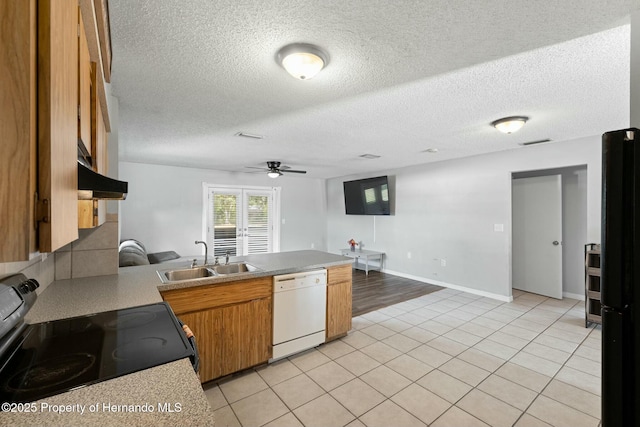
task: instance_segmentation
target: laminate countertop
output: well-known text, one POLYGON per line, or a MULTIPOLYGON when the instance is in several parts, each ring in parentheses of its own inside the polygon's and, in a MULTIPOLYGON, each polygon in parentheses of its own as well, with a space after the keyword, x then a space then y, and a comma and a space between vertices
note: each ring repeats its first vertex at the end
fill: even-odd
MULTIPOLYGON (((0 426, 46 425, 51 426, 87 425, 106 426, 116 425, 183 426, 211 426, 216 423, 198 378, 194 372, 189 360, 183 359, 39 400, 24 408, 35 411, 4 412, 0 416, 0 426)), ((234 275, 209 277, 185 282, 162 283, 157 271, 190 267, 190 261, 182 259, 167 263, 144 266, 120 268, 117 275, 102 276, 55 281, 44 290, 27 316, 27 323, 36 323, 161 302, 160 291, 221 283, 259 276, 271 276, 351 263, 352 259, 320 251, 309 250, 245 256, 231 258, 230 262, 245 261, 257 267, 260 271, 234 275)))

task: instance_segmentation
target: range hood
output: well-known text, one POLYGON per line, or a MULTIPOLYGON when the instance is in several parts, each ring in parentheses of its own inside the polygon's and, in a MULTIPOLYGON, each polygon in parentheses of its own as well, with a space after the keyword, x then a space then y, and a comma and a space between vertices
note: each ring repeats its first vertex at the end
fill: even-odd
POLYGON ((89 168, 79 161, 78 164, 78 200, 104 199, 111 200, 122 200, 126 199, 128 188, 128 183, 123 181, 119 181, 105 176, 98 173, 89 168))
POLYGON ((92 168, 93 160, 81 138, 78 138, 77 146, 78 160, 77 168, 78 184, 78 200, 122 200, 126 199, 128 188, 128 182, 120 181, 107 177, 96 172, 92 168))

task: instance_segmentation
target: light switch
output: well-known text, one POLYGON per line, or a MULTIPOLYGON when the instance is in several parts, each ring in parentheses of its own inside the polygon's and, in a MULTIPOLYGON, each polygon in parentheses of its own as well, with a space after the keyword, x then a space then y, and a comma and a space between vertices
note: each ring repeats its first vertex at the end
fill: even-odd
POLYGON ((494 224, 494 232, 504 232, 504 224, 494 224))

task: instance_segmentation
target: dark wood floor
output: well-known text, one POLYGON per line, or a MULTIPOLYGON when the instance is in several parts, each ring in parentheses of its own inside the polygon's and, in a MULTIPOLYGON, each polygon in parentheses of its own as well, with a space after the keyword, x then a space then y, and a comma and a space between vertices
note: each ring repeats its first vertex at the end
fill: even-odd
POLYGON ((364 271, 353 269, 353 296, 352 315, 354 317, 391 305, 428 294, 444 288, 437 286, 380 272, 376 271, 370 271, 368 277, 364 271))

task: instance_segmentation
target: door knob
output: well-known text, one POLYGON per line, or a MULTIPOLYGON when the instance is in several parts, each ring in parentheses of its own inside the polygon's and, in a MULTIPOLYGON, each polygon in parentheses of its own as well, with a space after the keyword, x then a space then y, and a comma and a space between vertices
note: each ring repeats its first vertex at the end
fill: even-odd
POLYGON ((554 243, 552 244, 556 246, 559 245, 559 241, 556 240, 556 241, 551 242, 554 243))

